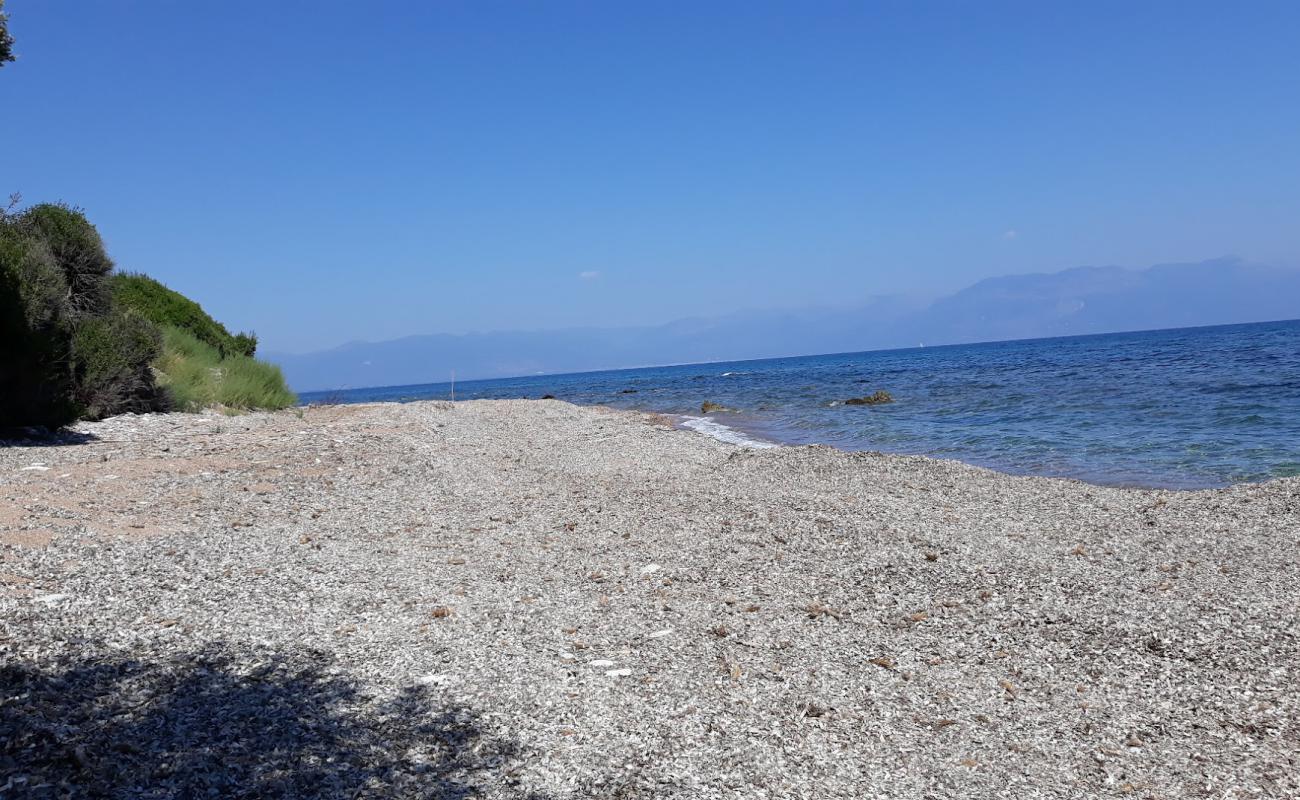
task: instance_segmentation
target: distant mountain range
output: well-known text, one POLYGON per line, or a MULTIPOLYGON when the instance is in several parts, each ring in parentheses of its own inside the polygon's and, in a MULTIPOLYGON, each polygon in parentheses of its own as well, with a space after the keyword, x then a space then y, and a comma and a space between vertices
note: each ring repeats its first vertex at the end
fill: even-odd
POLYGON ((281 364, 291 386, 300 391, 443 382, 454 369, 461 380, 666 364, 745 359, 947 344, 1300 318, 1300 272, 1246 263, 1236 259, 1218 259, 1199 263, 1160 265, 1144 269, 1081 267, 1054 273, 989 278, 927 305, 910 304, 898 298, 878 298, 853 308, 821 308, 739 312, 713 318, 692 318, 656 326, 420 335, 382 342, 355 342, 304 356, 268 353, 265 357, 281 364))

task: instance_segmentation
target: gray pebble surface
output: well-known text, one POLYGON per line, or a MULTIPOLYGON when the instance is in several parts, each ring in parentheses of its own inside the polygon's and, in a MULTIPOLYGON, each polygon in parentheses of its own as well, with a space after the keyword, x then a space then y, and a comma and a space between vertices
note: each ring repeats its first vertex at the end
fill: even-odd
POLYGON ((550 400, 323 406, 275 413, 125 416, 79 425, 59 445, 0 447, 0 797, 973 798, 1300 798, 1300 478, 1198 492, 1105 488, 1073 481, 1011 476, 954 462, 815 447, 746 449, 666 426, 661 418, 550 400))

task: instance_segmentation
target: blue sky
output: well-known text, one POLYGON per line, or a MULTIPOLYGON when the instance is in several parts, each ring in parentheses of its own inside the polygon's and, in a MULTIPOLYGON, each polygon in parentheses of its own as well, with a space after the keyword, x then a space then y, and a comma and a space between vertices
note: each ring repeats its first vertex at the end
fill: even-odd
POLYGON ((1143 265, 1232 255, 1285 266, 1300 262, 1300 3, 762 3, 224 2, 8 0, 19 61, 0 70, 0 192, 20 191, 28 202, 62 199, 87 209, 121 267, 149 273, 197 299, 232 327, 257 330, 266 350, 297 351, 416 333, 649 323, 747 308, 852 303, 878 293, 938 294, 993 275, 1095 264, 1143 265))

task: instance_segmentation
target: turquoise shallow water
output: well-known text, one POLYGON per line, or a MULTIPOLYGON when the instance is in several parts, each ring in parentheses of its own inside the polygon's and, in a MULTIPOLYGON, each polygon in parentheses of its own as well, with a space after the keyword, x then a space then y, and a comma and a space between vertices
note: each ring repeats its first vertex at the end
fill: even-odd
MULTIPOLYGON (((788 444, 822 443, 842 447, 953 458, 1014 473, 1072 477, 1103 484, 1199 489, 1300 474, 1300 321, 1280 322, 663 367, 457 383, 456 399, 538 397, 547 393, 572 402, 649 410, 699 418, 702 401, 718 402, 737 411, 711 414, 703 425, 720 434, 788 444), (886 389, 896 402, 880 406, 844 406, 842 400, 886 389)), ((303 402, 322 401, 328 394, 347 402, 396 401, 449 397, 448 383, 303 394, 303 402)))

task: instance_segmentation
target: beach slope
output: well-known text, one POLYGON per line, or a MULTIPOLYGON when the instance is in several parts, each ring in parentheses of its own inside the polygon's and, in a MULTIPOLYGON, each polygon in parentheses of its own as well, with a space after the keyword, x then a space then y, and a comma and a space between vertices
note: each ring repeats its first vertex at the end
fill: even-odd
POLYGON ((146 414, 81 424, 63 445, 0 448, 0 794, 159 796, 417 797, 1290 797, 1300 795, 1300 478, 1203 493, 1133 490, 1003 474, 930 458, 841 453, 824 447, 744 449, 671 427, 661 418, 544 400, 324 407, 240 416, 146 414))

